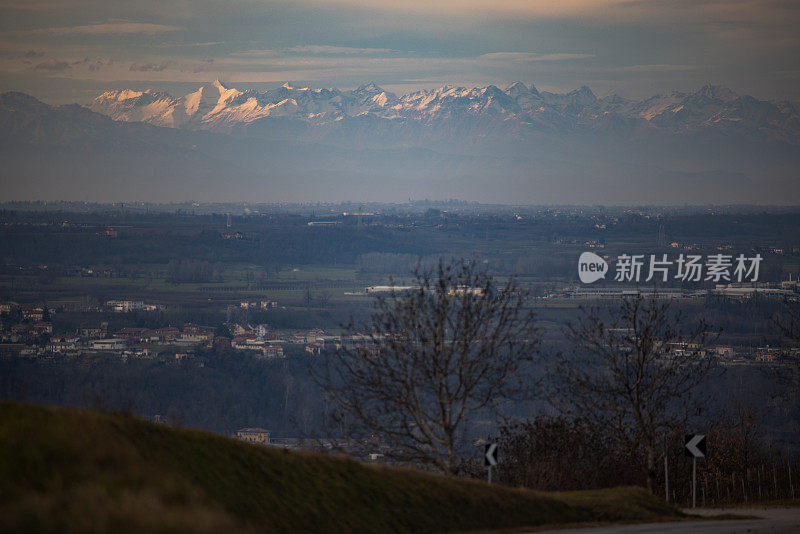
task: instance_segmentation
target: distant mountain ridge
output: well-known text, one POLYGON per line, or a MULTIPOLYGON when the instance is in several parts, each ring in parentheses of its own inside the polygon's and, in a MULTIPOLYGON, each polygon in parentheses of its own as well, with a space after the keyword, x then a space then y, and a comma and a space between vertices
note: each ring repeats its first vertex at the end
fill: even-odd
POLYGON ((548 93, 518 82, 502 90, 494 85, 475 89, 448 87, 398 96, 367 83, 352 91, 282 87, 266 92, 240 91, 215 82, 179 99, 156 91, 109 91, 93 102, 94 111, 78 105, 51 106, 19 91, 0 94, 0 162, 3 166, 0 194, 6 200, 49 199, 108 201, 216 201, 291 202, 363 200, 396 201, 412 198, 455 198, 505 204, 641 204, 795 203, 800 193, 800 148, 797 105, 762 101, 710 85, 698 91, 631 101, 615 96, 599 98, 587 87, 563 94, 548 93))
POLYGON ((356 130, 363 134, 385 136, 387 141, 449 140, 461 136, 501 139, 505 136, 525 137, 529 135, 600 131, 611 131, 624 135, 636 135, 648 130, 677 134, 690 132, 751 137, 800 144, 800 107, 791 102, 770 102, 739 95, 724 87, 707 85, 693 93, 676 92, 636 101, 614 95, 598 98, 588 86, 563 94, 538 91, 535 86, 516 81, 504 89, 492 85, 471 88, 448 86, 398 96, 370 82, 353 90, 297 88, 287 83, 270 91, 238 90, 216 80, 185 96, 175 98, 166 92, 121 90, 104 92, 93 100, 90 109, 119 121, 138 121, 175 128, 256 134, 265 130, 286 138, 305 137, 337 141, 331 132, 356 130), (294 126, 282 134, 269 127, 271 123, 294 126))

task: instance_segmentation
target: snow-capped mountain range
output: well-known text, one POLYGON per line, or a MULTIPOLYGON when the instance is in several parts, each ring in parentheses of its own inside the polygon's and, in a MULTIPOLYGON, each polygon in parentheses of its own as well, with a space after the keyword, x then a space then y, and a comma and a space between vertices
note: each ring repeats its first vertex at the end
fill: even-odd
POLYGON ((77 104, 53 106, 19 92, 0 93, 0 157, 5 179, 0 181, 0 196, 9 199, 51 198, 104 200, 179 200, 328 201, 360 199, 394 201, 412 198, 456 198, 505 203, 674 203, 679 204, 757 202, 785 204, 800 198, 800 127, 797 104, 763 101, 716 86, 635 101, 613 96, 598 98, 586 87, 563 94, 548 93, 519 82, 503 89, 493 86, 470 88, 445 87, 398 96, 369 83, 352 90, 297 88, 288 84, 266 92, 236 90, 216 81, 180 98, 156 91, 110 91, 95 99, 90 110, 77 104))
POLYGON ((673 133, 705 131, 723 135, 752 136, 795 144, 800 142, 800 108, 795 103, 762 101, 749 96, 740 96, 725 87, 707 85, 693 93, 676 92, 636 101, 613 95, 599 98, 587 87, 563 94, 541 91, 518 81, 503 89, 493 85, 471 88, 447 86, 398 96, 372 83, 364 84, 353 90, 298 88, 288 84, 268 91, 238 90, 217 80, 177 99, 166 92, 121 90, 105 92, 94 99, 89 108, 119 121, 140 121, 159 126, 221 132, 257 133, 266 130, 275 135, 273 125, 292 123, 303 127, 302 135, 319 139, 321 130, 326 138, 343 127, 355 128, 359 133, 387 135, 407 141, 468 135, 482 138, 523 136, 527 133, 556 133, 600 130, 635 135, 652 130, 673 133))

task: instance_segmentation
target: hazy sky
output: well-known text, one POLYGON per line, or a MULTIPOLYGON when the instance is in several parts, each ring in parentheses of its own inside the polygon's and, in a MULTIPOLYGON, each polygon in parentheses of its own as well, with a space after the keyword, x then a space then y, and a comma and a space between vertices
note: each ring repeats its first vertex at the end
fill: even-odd
POLYGON ((615 92, 632 98, 675 90, 693 90, 708 82, 766 99, 800 99, 800 2, 764 0, 553 0, 435 0, 303 0, 287 1, 231 0, 224 2, 143 0, 0 0, 0 90, 23 90, 52 103, 89 101, 100 89, 159 87, 179 94, 217 77, 244 88, 252 83, 262 87, 284 81, 345 88, 370 80, 401 93, 448 83, 466 85, 499 84, 521 80, 549 90, 568 90, 587 84, 600 95, 615 92))

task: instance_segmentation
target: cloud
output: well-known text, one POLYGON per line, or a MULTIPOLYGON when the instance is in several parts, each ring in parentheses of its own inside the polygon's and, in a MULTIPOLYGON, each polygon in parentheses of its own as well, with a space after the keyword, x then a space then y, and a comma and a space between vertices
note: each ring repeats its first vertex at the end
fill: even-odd
POLYGON ((45 53, 41 51, 37 50, 29 49, 30 50, 22 51, 0 50, 0 58, 13 59, 38 59, 44 57, 45 53))
POLYGON ((230 56, 236 57, 247 58, 260 58, 273 57, 277 55, 277 53, 275 50, 267 49, 259 49, 257 50, 244 50, 230 53, 230 56))
MULTIPOLYGON (((386 54, 398 51, 386 48, 361 48, 326 45, 297 45, 281 50, 285 52, 295 54, 328 55, 344 55, 348 56, 353 55, 386 54)), ((279 51, 272 49, 253 49, 233 52, 229 55, 233 57, 246 58, 271 58, 279 55, 279 51)))
POLYGON ((687 23, 712 20, 775 23, 790 17, 796 22, 798 13, 796 3, 788 0, 713 0, 702 2, 695 0, 665 0, 658 2, 651 0, 437 0, 404 0, 400 2, 393 0, 292 0, 293 4, 310 6, 331 5, 362 10, 374 10, 414 16, 429 16, 446 17, 449 23, 457 19, 472 19, 476 17, 500 19, 561 19, 629 21, 651 20, 687 23))
POLYGON ((305 45, 301 46, 294 46, 287 49, 287 51, 295 53, 326 54, 343 54, 347 55, 360 54, 383 54, 396 52, 395 50, 384 48, 363 48, 347 47, 324 45, 305 45))
POLYGON ((129 69, 130 71, 147 72, 160 72, 165 70, 175 63, 172 61, 162 61, 158 63, 148 62, 141 61, 143 62, 135 62, 131 64, 129 69))
POLYGON ((50 58, 38 64, 34 68, 35 70, 58 71, 62 71, 70 68, 70 64, 68 62, 54 59, 50 58))
POLYGON ((118 22, 65 27, 57 27, 33 30, 31 33, 36 34, 43 34, 60 36, 65 35, 94 35, 117 34, 152 34, 182 30, 180 28, 168 25, 126 22, 118 22))
POLYGON ((0 0, 0 9, 28 11, 39 11, 52 10, 64 7, 64 3, 57 1, 49 1, 17 0, 0 0))
POLYGON ((222 45, 226 43, 225 41, 209 41, 207 42, 202 42, 180 43, 171 43, 165 42, 160 45, 161 47, 174 48, 196 47, 215 46, 222 45))
POLYGON ((547 54, 541 54, 521 52, 496 52, 484 54, 477 58, 480 59, 506 61, 511 61, 534 62, 561 61, 579 59, 585 59, 595 57, 594 54, 555 53, 547 54))
POLYGON ((202 63, 194 67, 191 71, 193 73, 198 73, 210 71, 214 66, 214 58, 206 58, 202 60, 202 63))
MULTIPOLYGON (((631 0, 461 0, 439 0, 435 2, 428 0, 406 0, 399 2, 392 0, 326 0, 330 3, 365 9, 375 9, 396 11, 417 14, 443 14, 452 17, 491 14, 544 17, 561 17, 566 15, 581 16, 589 16, 606 11, 610 8, 632 4, 631 0)), ((302 0, 307 4, 316 4, 320 0, 302 0)))
POLYGON ((633 65, 614 67, 606 67, 595 70, 614 72, 674 72, 696 70, 707 68, 706 66, 700 65, 667 64, 648 64, 644 65, 633 65))

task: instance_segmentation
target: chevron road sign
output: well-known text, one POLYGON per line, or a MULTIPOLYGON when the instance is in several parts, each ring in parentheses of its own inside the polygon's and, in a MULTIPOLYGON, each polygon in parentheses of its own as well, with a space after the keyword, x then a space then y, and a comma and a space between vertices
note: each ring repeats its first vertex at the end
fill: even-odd
POLYGON ((685 435, 685 457, 704 458, 706 455, 706 436, 702 434, 685 435))
POLYGON ((485 465, 488 466, 488 483, 491 484, 492 482, 492 468, 497 465, 497 451, 498 447, 497 443, 486 443, 484 451, 485 451, 484 458, 485 465))
POLYGON ((706 436, 703 434, 690 434, 685 435, 684 450, 685 456, 692 458, 692 507, 696 508, 696 463, 698 458, 705 458, 706 454, 706 436))
POLYGON ((498 447, 496 443, 490 443, 485 445, 485 466, 497 466, 497 449, 498 447))

